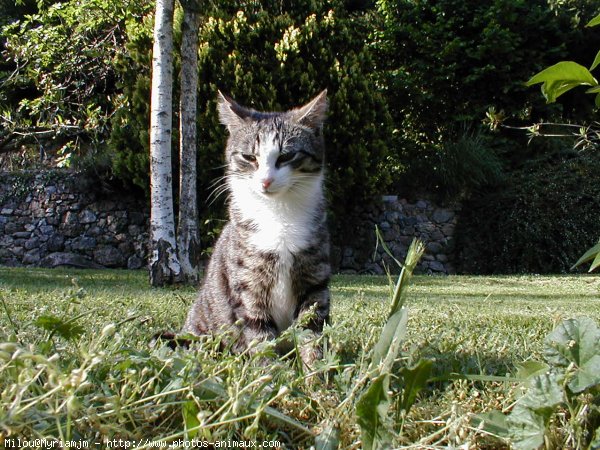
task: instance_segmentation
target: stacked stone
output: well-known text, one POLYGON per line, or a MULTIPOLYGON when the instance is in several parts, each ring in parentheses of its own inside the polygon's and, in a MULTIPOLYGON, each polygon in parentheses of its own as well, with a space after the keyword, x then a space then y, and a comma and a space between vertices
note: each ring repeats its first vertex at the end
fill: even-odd
POLYGON ((140 201, 128 195, 112 198, 84 189, 87 184, 77 175, 70 172, 33 173, 27 181, 28 186, 16 192, 14 187, 16 178, 22 180, 23 175, 0 174, 0 264, 15 266, 41 266, 46 267, 67 266, 97 268, 108 267, 125 267, 136 269, 143 267, 147 257, 148 226, 149 214, 141 206, 140 201))
MULTIPOLYGON (((125 267, 136 269, 146 265, 150 213, 141 200, 129 195, 112 196, 93 191, 80 175, 61 171, 24 174, 0 174, 0 265, 53 267, 66 266, 99 268, 106 267, 125 267)), ((418 268, 421 272, 433 274, 453 274, 454 234, 459 206, 441 207, 430 201, 420 200, 413 203, 395 196, 384 196, 381 202, 361 208, 355 215, 358 219, 353 225, 352 237, 344 246, 332 248, 334 268, 342 272, 383 274, 387 269, 397 273, 398 267, 377 243, 374 226, 379 227, 386 246, 397 260, 404 261, 409 246, 415 236, 424 241, 427 250, 418 268)))
POLYGON ((422 200, 411 203, 405 199, 399 199, 395 196, 383 196, 381 205, 371 206, 363 218, 364 234, 370 234, 372 243, 370 254, 359 251, 350 244, 342 248, 341 255, 340 271, 350 273, 367 273, 385 274, 386 268, 392 272, 398 272, 397 265, 386 253, 382 245, 376 243, 375 226, 379 228, 383 241, 396 260, 403 262, 413 239, 418 237, 426 244, 426 251, 418 267, 419 272, 433 274, 449 274, 456 273, 452 264, 454 249, 454 234, 459 206, 439 207, 430 201, 422 200))

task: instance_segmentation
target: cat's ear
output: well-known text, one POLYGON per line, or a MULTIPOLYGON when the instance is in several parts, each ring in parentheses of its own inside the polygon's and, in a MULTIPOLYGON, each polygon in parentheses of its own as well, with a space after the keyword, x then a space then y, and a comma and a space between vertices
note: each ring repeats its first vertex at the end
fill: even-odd
POLYGON ((328 107, 327 94, 327 90, 325 89, 309 102, 305 105, 290 111, 289 113, 293 121, 300 124, 316 130, 320 129, 322 127, 326 117, 328 107))
POLYGON ((225 95, 220 91, 218 91, 218 110, 220 122, 228 128, 230 132, 244 125, 251 116, 252 112, 236 103, 236 102, 229 97, 225 95))

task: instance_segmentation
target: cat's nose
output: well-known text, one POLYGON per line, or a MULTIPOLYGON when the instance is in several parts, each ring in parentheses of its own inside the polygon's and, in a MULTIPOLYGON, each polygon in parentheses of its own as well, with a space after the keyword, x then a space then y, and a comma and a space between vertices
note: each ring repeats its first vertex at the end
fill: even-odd
POLYGON ((261 181, 261 182, 263 189, 266 190, 270 187, 273 181, 273 179, 271 178, 266 178, 261 181))

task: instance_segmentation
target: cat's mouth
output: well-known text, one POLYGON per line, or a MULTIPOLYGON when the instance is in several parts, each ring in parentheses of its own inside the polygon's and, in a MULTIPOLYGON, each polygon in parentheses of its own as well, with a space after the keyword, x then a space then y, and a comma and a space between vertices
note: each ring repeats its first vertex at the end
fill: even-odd
POLYGON ((259 189, 259 195, 267 199, 274 199, 283 197, 290 190, 286 186, 282 186, 274 187, 272 186, 267 189, 259 189))
POLYGON ((261 189, 261 194, 265 195, 267 197, 273 197, 277 195, 280 191, 279 190, 265 189, 261 189))

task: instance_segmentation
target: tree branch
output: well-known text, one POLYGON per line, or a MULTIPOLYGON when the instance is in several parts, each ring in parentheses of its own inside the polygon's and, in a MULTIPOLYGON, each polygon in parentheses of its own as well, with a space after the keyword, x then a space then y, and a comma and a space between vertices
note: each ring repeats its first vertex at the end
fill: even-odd
POLYGON ((81 135, 86 133, 86 130, 76 125, 61 125, 56 127, 46 128, 38 127, 24 128, 20 128, 10 131, 4 135, 0 134, 0 154, 10 153, 19 149, 24 145, 37 143, 41 140, 45 140, 57 137, 72 137, 81 135))

